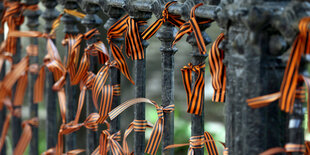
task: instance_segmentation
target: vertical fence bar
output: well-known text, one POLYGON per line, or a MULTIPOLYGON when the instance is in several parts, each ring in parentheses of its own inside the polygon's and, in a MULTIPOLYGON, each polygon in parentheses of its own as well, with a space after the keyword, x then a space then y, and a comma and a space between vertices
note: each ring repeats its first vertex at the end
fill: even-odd
MULTIPOLYGON (((77 85, 74 86, 70 84, 69 74, 67 74, 67 78, 65 88, 66 88, 65 93, 66 91, 66 102, 67 106, 66 121, 69 122, 73 120, 76 114, 77 105, 79 96, 79 89, 77 85)), ((64 22, 65 26, 64 31, 66 34, 77 35, 79 32, 77 25, 80 21, 75 17, 65 13, 61 20, 64 22)), ((66 141, 65 146, 66 144, 66 151, 67 151, 75 149, 77 141, 76 137, 76 133, 72 133, 65 136, 66 141)), ((76 0, 65 0, 64 3, 64 8, 67 9, 74 10, 78 9, 78 4, 76 0)), ((67 59, 68 57, 68 49, 67 51, 67 59)))
MULTIPOLYGON (((134 60, 134 64, 135 82, 135 96, 136 98, 145 97, 146 93, 145 94, 146 86, 146 56, 145 52, 148 45, 147 41, 146 41, 141 38, 141 40, 144 52, 145 58, 140 60, 134 60)), ((136 155, 142 155, 144 154, 145 146, 145 132, 134 132, 134 151, 136 155)), ((145 120, 145 103, 141 103, 134 105, 134 116, 135 120, 145 120)), ((152 13, 149 12, 137 11, 130 14, 131 18, 132 18, 137 21, 146 21, 151 18, 152 13)), ((139 26, 138 30, 140 34, 147 28, 147 25, 139 25, 139 26)))
MULTIPOLYGON (((102 21, 96 14, 99 11, 100 7, 96 4, 85 0, 84 3, 84 9, 86 13, 86 15, 81 22, 86 27, 86 31, 99 27, 103 22, 102 21)), ((86 154, 91 154, 93 151, 98 145, 99 137, 98 132, 89 130, 87 130, 86 145, 86 154)), ((97 111, 94 106, 92 98, 92 94, 91 90, 88 90, 87 93, 86 104, 87 112, 87 116, 92 113, 97 111)), ((91 56, 90 54, 90 65, 89 70, 93 72, 97 72, 99 66, 98 62, 98 58, 95 56, 91 56)), ((99 36, 95 36, 90 39, 86 41, 87 45, 90 45, 98 41, 99 41, 99 36)))
MULTIPOLYGON (((119 18, 123 15, 124 11, 123 9, 109 6, 106 3, 103 7, 104 11, 106 12, 109 17, 109 18, 104 25, 104 28, 107 30, 119 20, 119 18)), ((111 81, 110 80, 111 85, 117 85, 121 84, 121 75, 119 70, 115 67, 111 67, 109 72, 111 81)), ((114 133, 120 130, 120 116, 118 116, 110 122, 110 133, 114 133)), ((113 109, 119 105, 120 105, 121 101, 121 96, 113 96, 112 105, 111 109, 113 109)), ((112 41, 114 43, 118 46, 121 47, 121 45, 124 39, 122 38, 113 38, 112 41)), ((114 58, 111 52, 111 48, 109 48, 110 61, 112 61, 115 59, 114 58)))
MULTIPOLYGON (((162 102, 162 106, 165 107, 174 104, 174 55, 177 51, 177 47, 171 47, 172 43, 174 39, 174 33, 175 29, 173 25, 167 22, 166 23, 162 25, 162 26, 157 33, 157 36, 161 42, 161 48, 160 46, 161 56, 161 67, 162 77, 161 81, 162 85, 162 96, 161 94, 162 102)), ((164 123, 165 125, 163 130, 162 149, 162 154, 165 155, 173 155, 174 149, 168 149, 164 150, 165 147, 174 143, 174 114, 175 113, 172 112, 168 113, 164 113, 164 123)))
MULTIPOLYGON (((202 111, 200 117, 199 115, 191 114, 191 136, 197 136, 204 135, 204 111, 205 103, 204 98, 205 100, 205 95, 203 94, 201 98, 202 98, 202 111)), ((187 42, 192 45, 192 49, 193 53, 191 62, 192 62, 193 65, 196 65, 205 64, 205 59, 207 58, 207 54, 205 55, 201 54, 199 50, 197 45, 197 41, 195 37, 194 32, 192 32, 187 38, 187 42)), ((209 36, 204 31, 206 28, 210 26, 209 22, 208 24, 203 24, 199 25, 199 27, 200 29, 206 45, 210 43, 211 41, 209 36)), ((194 150, 194 154, 197 155, 203 155, 204 153, 204 148, 195 148, 194 150)), ((192 88, 193 88, 198 77, 198 74, 193 74, 192 77, 192 88)), ((204 73, 203 78, 205 78, 205 68, 201 68, 200 71, 204 73)), ((192 6, 188 3, 187 5, 190 6, 192 6)))
MULTIPOLYGON (((2 133, 3 126, 6 116, 6 108, 7 107, 3 106, 3 109, 0 110, 0 133, 2 133)), ((0 80, 4 80, 3 79, 5 75, 5 66, 6 66, 4 62, 1 69, 0 67, 0 80)), ((1 16, 4 12, 4 9, 3 0, 1 0, 0 3, 0 14, 1 16)), ((6 153, 6 145, 4 144, 2 149, 0 151, 0 155, 5 155, 6 153)), ((4 32, 0 34, 0 42, 1 44, 4 40, 4 32)))
MULTIPOLYGON (((30 63, 29 69, 30 67, 29 71, 28 92, 28 101, 30 105, 30 118, 37 117, 38 117, 38 103, 34 103, 33 97, 34 89, 34 84, 36 80, 39 67, 38 62, 39 59, 37 54, 28 54, 29 56, 29 65, 30 63)), ((23 14, 27 17, 27 21, 26 25, 30 31, 38 31, 39 21, 38 19, 42 11, 38 10, 26 10, 23 14)), ((39 154, 38 151, 38 142, 39 138, 38 131, 38 127, 32 126, 32 137, 31 139, 29 153, 34 155, 39 154)), ((36 38, 29 38, 30 44, 26 47, 32 50, 29 52, 34 52, 36 48, 38 51, 38 39, 36 38)), ((29 5, 35 5, 39 3, 39 0, 26 0, 26 4, 29 5)))
MULTIPOLYGON (((46 80, 45 84, 46 86, 45 90, 46 94, 45 93, 46 113, 47 116, 46 121, 46 148, 48 149, 56 146, 57 140, 57 115, 54 114, 57 114, 57 96, 56 92, 52 90, 52 87, 55 82, 53 76, 52 72, 49 72, 49 70, 47 70, 46 75, 46 80)), ((43 5, 46 7, 46 10, 43 12, 42 17, 45 21, 45 32, 48 33, 51 31, 52 27, 53 21, 58 17, 59 13, 55 8, 58 4, 57 1, 53 0, 42 0, 43 5)), ((54 40, 53 39, 54 43, 56 42, 55 38, 54 40)))
MULTIPOLYGON (((15 106, 14 104, 14 110, 17 111, 18 115, 14 116, 12 116, 12 136, 13 148, 15 148, 20 138, 22 130, 22 126, 21 111, 21 106, 15 106)), ((16 48, 16 52, 14 56, 13 57, 13 64, 17 64, 21 59, 21 47, 20 40, 21 39, 17 38, 16 48)), ((16 83, 13 87, 12 92, 12 99, 14 99, 14 97, 16 89, 16 83)), ((20 2, 20 0, 11 0, 8 2, 20 2)), ((20 28, 20 26, 16 26, 16 27, 17 32, 20 28)), ((15 14, 18 15, 18 12, 15 14)))

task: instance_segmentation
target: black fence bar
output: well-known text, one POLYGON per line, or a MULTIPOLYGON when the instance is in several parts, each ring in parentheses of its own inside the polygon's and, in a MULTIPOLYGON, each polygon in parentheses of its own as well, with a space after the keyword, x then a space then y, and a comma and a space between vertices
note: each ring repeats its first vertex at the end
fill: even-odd
MULTIPOLYGON (((46 88, 45 89, 46 95, 45 93, 46 113, 47 116, 46 121, 46 148, 48 149, 56 146, 57 140, 57 115, 55 115, 57 112, 57 94, 56 92, 52 90, 52 87, 55 82, 52 72, 50 72, 47 68, 46 71, 46 80, 45 84, 46 88)), ((45 21, 45 32, 48 33, 51 31, 52 27, 53 21, 58 17, 59 13, 55 8, 58 4, 57 1, 53 0, 42 0, 43 5, 45 6, 46 10, 43 12, 42 17, 45 21)), ((54 38, 54 43, 56 43, 56 41, 54 38)))
MULTIPOLYGON (((15 148, 20 138, 22 130, 22 126, 21 111, 21 106, 14 106, 14 110, 16 110, 18 114, 19 115, 12 116, 12 135, 13 139, 12 140, 13 144, 13 148, 15 148)), ((17 38, 16 51, 15 55, 13 57, 13 64, 17 64, 21 59, 21 47, 20 38, 17 38)), ((12 97, 14 100, 14 97, 16 89, 16 83, 13 87, 12 92, 12 97)), ((10 0, 10 2, 20 2, 20 0, 10 0)), ((16 26, 16 30, 18 30, 21 28, 18 26, 16 26)))
MULTIPOLYGON (((204 127, 204 111, 205 103, 204 98, 205 100, 205 96, 203 93, 202 98, 202 111, 200 117, 199 115, 191 114, 191 136, 198 136, 203 135, 205 130, 204 127)), ((205 55, 201 54, 199 50, 197 45, 197 41, 195 37, 193 31, 187 38, 187 42, 192 45, 193 54, 192 59, 192 63, 193 65, 197 65, 204 64, 207 57, 207 55, 205 55)), ((202 33, 203 38, 206 45, 210 43, 211 41, 209 37, 204 30, 208 27, 210 26, 209 22, 208 24, 205 24, 199 25, 200 29, 202 33)), ((203 155, 204 153, 204 148, 196 148, 195 150, 194 148, 195 155, 203 155)), ((198 77, 198 74, 193 74, 192 79, 192 88, 193 88, 198 77)), ((200 71, 201 72, 206 73, 205 72, 205 68, 201 68, 200 71)), ((205 78, 205 74, 204 75, 203 77, 205 78)))
MULTIPOLYGON (((30 67, 29 71, 28 94, 28 102, 30 105, 30 118, 38 117, 38 103, 34 103, 33 97, 34 95, 34 86, 37 76, 39 68, 39 67, 38 63, 39 59, 37 54, 30 54, 29 59, 29 63, 30 67)), ((23 14, 27 17, 27 21, 26 25, 30 31, 38 31, 39 21, 38 19, 42 11, 38 10, 26 10, 23 14)), ((38 127, 32 126, 32 140, 31 138, 29 153, 34 155, 39 154, 38 145, 39 138, 38 131, 38 127)), ((29 38, 29 40, 30 44, 26 47, 33 50, 28 52, 35 52, 36 47, 38 50, 38 38, 29 38)), ((35 5, 39 3, 39 0, 27 0, 26 3, 28 5, 35 5)))
MULTIPOLYGON (((167 22, 162 25, 162 26, 157 33, 157 37, 161 42, 160 52, 161 50, 161 70, 162 74, 161 79, 162 92, 161 96, 162 100, 162 106, 165 107, 174 104, 174 65, 175 67, 174 59, 174 55, 177 51, 177 47, 171 47, 174 39, 174 33, 176 29, 174 26, 167 22)), ((175 113, 172 112, 168 113, 164 113, 164 123, 165 125, 163 130, 162 145, 162 154, 165 155, 173 155, 174 153, 174 149, 164 149, 166 146, 174 144, 174 114, 175 113)))
MULTIPOLYGON (((74 120, 76 113, 77 106, 79 95, 79 89, 77 85, 74 86, 70 84, 69 74, 67 74, 67 78, 65 87, 66 97, 67 110, 66 115, 66 122, 70 122, 70 121, 74 120)), ((64 31, 67 34, 76 35, 80 32, 77 26, 78 26, 79 20, 78 18, 68 14, 64 14, 61 20, 62 20, 65 26, 64 31)), ((72 133, 65 136, 65 150, 68 151, 75 149, 76 149, 77 140, 76 137, 76 133, 72 133)), ((74 10, 78 9, 79 6, 76 0, 64 0, 64 8, 67 9, 74 10)), ((68 50, 67 52, 67 59, 68 57, 68 50)))
MULTIPOLYGON (((109 6, 106 4, 102 4, 104 5, 101 5, 103 10, 109 17, 107 21, 105 22, 104 27, 107 31, 108 31, 111 26, 115 24, 124 13, 124 10, 119 8, 111 7, 113 6, 109 6)), ((111 67, 109 72, 110 76, 110 84, 112 85, 116 85, 121 84, 121 74, 119 70, 115 67, 111 67)), ((121 129, 120 122, 120 116, 118 116, 110 122, 110 133, 114 133, 119 131, 121 129)), ((119 105, 121 104, 121 96, 113 96, 112 105, 111 109, 113 109, 119 105)), ((111 41, 117 45, 119 47, 121 47, 121 43, 122 45, 124 39, 122 38, 112 38, 112 40, 111 41)), ((114 59, 112 52, 111 54, 111 50, 109 47, 109 51, 110 59, 112 62, 114 59)))
MULTIPOLYGON (((3 109, 0 110, 0 133, 2 133, 2 129, 6 116, 6 108, 7 107, 3 106, 3 109)), ((5 66, 6 66, 4 62, 1 69, 0 67, 0 80, 4 80, 3 79, 5 75, 5 66)), ((0 151, 0 155, 5 155, 6 153, 6 145, 4 144, 2 149, 0 151)), ((1 0, 0 3, 0 13, 1 15, 4 11, 4 8, 3 1, 1 0)), ((0 42, 1 44, 4 40, 4 33, 0 34, 0 42)))
MULTIPOLYGON (((146 54, 145 52, 148 45, 147 41, 141 39, 144 52, 145 58, 140 60, 135 60, 134 63, 135 83, 135 97, 137 98, 141 97, 145 97, 146 93, 145 91, 146 89, 146 54)), ((144 154, 145 146, 145 132, 134 132, 134 150, 136 155, 140 155, 144 154)), ((136 104, 134 107, 134 119, 137 120, 145 120, 145 103, 139 103, 141 104, 136 104)), ((137 12, 133 12, 132 14, 128 13, 134 20, 139 21, 146 21, 151 18, 152 13, 148 12, 144 12, 141 11, 137 12)), ((147 27, 147 25, 139 25, 139 33, 141 34, 147 27)))
MULTIPOLYGON (((86 31, 88 31, 94 28, 98 27, 103 23, 101 19, 96 15, 100 8, 101 7, 96 4, 85 0, 83 5, 86 15, 81 21, 84 26, 86 26, 86 31)), ((95 131, 87 130, 86 145, 86 154, 91 154, 99 144, 99 135, 97 131, 95 131)), ((97 112, 98 112, 94 106, 94 104, 92 98, 92 94, 91 90, 87 90, 86 109, 87 107, 86 113, 88 117, 90 113, 97 112)), ((99 59, 95 56, 90 56, 90 65, 89 70, 95 73, 96 73, 99 67, 98 60, 99 59)), ((100 40, 99 36, 95 36, 90 39, 86 41, 87 45, 90 45, 100 40)))

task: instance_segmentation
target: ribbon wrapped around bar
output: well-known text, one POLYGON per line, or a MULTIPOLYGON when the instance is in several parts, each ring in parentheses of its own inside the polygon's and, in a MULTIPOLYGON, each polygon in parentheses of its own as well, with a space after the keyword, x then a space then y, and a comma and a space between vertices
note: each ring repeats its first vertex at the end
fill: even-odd
MULTIPOLYGON (((208 155, 219 155, 217 148, 215 144, 215 141, 212 136, 209 132, 205 131, 204 134, 205 135, 196 136, 192 136, 189 141, 190 141, 190 143, 184 144, 173 144, 166 147, 163 149, 169 149, 179 147, 187 146, 189 145, 190 147, 188 153, 188 155, 194 155, 194 149, 201 148, 203 148, 204 143, 205 144, 208 155)), ((224 146, 225 148, 225 144, 224 143, 220 143, 224 146)))
POLYGON ((198 48, 201 54, 205 55, 207 51, 206 48, 205 42, 200 29, 198 25, 210 23, 214 20, 208 19, 201 19, 197 20, 195 13, 196 8, 203 5, 203 3, 198 3, 200 4, 195 5, 191 10, 190 20, 182 25, 180 28, 180 29, 176 35, 172 45, 173 47, 177 41, 178 42, 186 33, 189 34, 193 31, 197 42, 198 48))
POLYGON ((224 55, 224 51, 220 49, 218 47, 220 43, 224 38, 224 34, 222 32, 218 37, 213 44, 209 53, 209 58, 208 56, 209 61, 209 65, 212 81, 212 86, 214 90, 214 95, 213 93, 212 101, 217 102, 223 102, 225 101, 226 81, 226 67, 223 63, 224 55))
POLYGON ((197 115, 201 115, 203 104, 204 97, 203 99, 205 83, 204 78, 204 72, 205 64, 196 65, 192 65, 190 62, 188 65, 183 67, 183 69, 181 69, 182 73, 183 83, 186 91, 187 97, 187 112, 193 114, 197 115), (192 72, 194 72, 199 75, 198 76, 192 89, 192 72))
POLYGON ((153 124, 150 123, 146 120, 133 120, 135 121, 131 122, 127 129, 125 131, 123 139, 123 150, 125 155, 130 155, 134 154, 134 152, 130 152, 128 145, 127 140, 126 140, 129 134, 134 130, 136 132, 145 132, 146 128, 153 128, 153 124))
POLYGON ((146 153, 154 155, 157 151, 163 134, 164 123, 164 119, 163 114, 166 113, 172 112, 174 109, 174 105, 170 105, 165 107, 160 106, 155 102, 146 98, 136 98, 127 101, 123 103, 114 109, 108 114, 110 119, 112 120, 129 107, 133 105, 138 103, 145 102, 151 104, 155 107, 157 111, 158 119, 155 124, 152 130, 151 135, 146 147, 145 152, 146 153))

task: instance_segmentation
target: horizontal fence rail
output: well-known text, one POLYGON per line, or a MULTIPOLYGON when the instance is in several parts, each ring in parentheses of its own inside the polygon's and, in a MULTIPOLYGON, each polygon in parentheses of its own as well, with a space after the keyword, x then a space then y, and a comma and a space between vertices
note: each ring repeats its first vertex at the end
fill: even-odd
POLYGON ((238 155, 287 153, 292 154, 310 154, 310 142, 305 139, 305 128, 309 131, 309 126, 303 127, 305 112, 309 113, 309 100, 310 81, 307 69, 310 50, 309 41, 310 3, 305 0, 296 1, 292 0, 241 0, 237 1, 227 0, 185 0, 181 1, 161 0, 45 0, 40 1, 36 0, 4 0, 0 2, 1 27, 0 44, 0 154, 26 154, 26 148, 30 154, 78 154, 83 152, 94 155, 99 154, 153 154, 174 155, 176 148, 188 146, 187 153, 198 155, 205 154, 216 155, 223 150, 223 154, 234 154, 238 155), (161 72, 161 104, 145 97, 152 96, 147 91, 148 83, 155 83, 147 77, 152 70, 148 70, 150 50, 161 51, 161 68, 156 70, 161 72), (208 108, 222 103, 216 102, 225 102, 225 142, 217 139, 211 131, 219 130, 207 124, 209 117, 208 108), (174 114, 187 112, 191 119, 190 137, 183 135, 175 135, 175 124, 179 123, 174 114), (191 47, 189 51, 178 49, 186 52, 190 61, 178 64, 175 60, 179 53, 175 45, 182 44, 191 47), (177 85, 183 85, 185 91, 183 105, 175 103, 177 85), (213 41, 208 34, 215 22, 221 31, 213 41), (146 116, 151 108, 155 110, 156 122, 149 122, 146 116), (211 76, 211 84, 214 92, 206 91, 207 76, 211 76), (175 144, 175 139, 181 137, 188 144, 175 144), (152 37, 159 40, 160 44, 154 50, 152 37), (46 118, 41 116, 40 103, 45 107, 46 118), (124 92, 131 93, 134 99, 126 98, 124 92), (206 101, 207 96, 211 96, 213 104, 206 101), (175 70, 177 64, 185 67, 175 70), (45 138, 39 133, 45 129, 45 138), (176 111, 184 106, 187 110, 176 111), (183 80, 182 84, 175 82, 183 80), (124 123, 128 128, 123 129, 124 123), (132 131, 133 139, 129 136, 132 131), (45 144, 43 149, 40 143, 45 144), (45 122, 45 127, 40 123, 45 122))

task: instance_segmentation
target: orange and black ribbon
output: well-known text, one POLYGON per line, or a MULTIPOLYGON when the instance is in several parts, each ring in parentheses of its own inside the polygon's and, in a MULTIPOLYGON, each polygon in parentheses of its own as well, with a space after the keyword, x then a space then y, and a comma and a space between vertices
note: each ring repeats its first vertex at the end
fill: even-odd
POLYGON ((172 24, 176 26, 177 27, 179 27, 185 23, 185 21, 181 19, 181 16, 177 15, 170 14, 168 11, 168 8, 173 4, 178 2, 175 1, 171 1, 173 2, 168 2, 165 6, 164 10, 162 12, 162 17, 155 22, 151 25, 141 34, 142 38, 142 39, 147 40, 149 39, 156 33, 163 23, 167 22, 167 21, 172 24))
POLYGON ((134 83, 129 73, 128 67, 124 57, 121 51, 121 48, 113 42, 114 39, 121 38, 124 34, 125 32, 125 43, 126 49, 125 47, 126 54, 127 56, 132 58, 132 60, 139 60, 144 59, 144 51, 141 40, 141 36, 138 30, 139 25, 143 25, 147 23, 143 21, 135 21, 137 20, 131 18, 129 15, 126 15, 123 17, 113 25, 112 25, 108 31, 108 35, 107 39, 109 43, 111 50, 113 56, 117 63, 117 65, 116 66, 129 81, 134 84, 134 83))
POLYGON ((129 100, 120 105, 114 109, 108 114, 110 119, 112 120, 129 107, 135 104, 143 102, 152 104, 155 107, 157 111, 158 119, 155 124, 152 130, 151 135, 146 147, 145 152, 145 153, 152 154, 156 154, 157 151, 163 134, 164 123, 164 119, 163 114, 166 113, 172 112, 174 109, 174 105, 170 105, 165 107, 159 106, 158 106, 156 102, 153 101, 146 98, 134 98, 136 99, 129 100))
POLYGON ((210 23, 214 20, 208 19, 203 19, 205 20, 200 19, 198 20, 195 15, 195 12, 196 8, 204 4, 202 3, 198 3, 200 4, 195 5, 191 10, 190 20, 182 25, 180 28, 180 29, 176 35, 172 45, 173 47, 177 41, 178 42, 186 33, 189 34, 192 32, 194 32, 194 33, 197 43, 198 48, 201 54, 205 55, 207 51, 203 36, 199 27, 199 25, 204 24, 210 23))
MULTIPOLYGON (((212 136, 209 132, 205 131, 204 134, 205 135, 196 136, 192 136, 189 141, 191 143, 183 144, 173 144, 166 147, 163 149, 169 149, 178 147, 189 146, 187 145, 191 146, 189 148, 188 155, 194 155, 194 149, 199 149, 204 147, 203 145, 205 144, 208 155, 219 155, 215 142, 215 141, 212 136)), ((222 142, 221 144, 225 147, 225 146, 222 142)))
POLYGON ((212 81, 212 86, 214 90, 214 95, 213 93, 212 101, 217 102, 223 102, 225 101, 226 81, 226 68, 224 64, 223 63, 224 55, 224 51, 220 49, 218 47, 220 43, 224 38, 224 34, 222 32, 218 37, 213 44, 209 53, 209 64, 212 81))
MULTIPOLYGON (((17 64, 16 64, 12 67, 11 71, 8 72, 4 78, 0 83, 0 100, 2 100, 6 98, 11 96, 11 90, 13 86, 19 78, 19 88, 23 90, 20 91, 15 92, 18 93, 21 95, 23 95, 25 92, 25 86, 28 84, 24 82, 27 77, 25 75, 29 65, 29 58, 30 57, 26 56, 17 64)), ((23 101, 23 96, 17 96, 16 96, 14 100, 16 101, 15 104, 19 105, 23 102, 20 101, 23 101)), ((0 101, 0 109, 2 108, 2 104, 0 101)))
POLYGON ((98 123, 103 123, 106 118, 108 117, 108 113, 111 111, 113 96, 119 96, 120 94, 120 86, 118 85, 106 85, 100 88, 102 88, 102 89, 100 93, 101 97, 100 101, 101 101, 100 107, 99 111, 100 117, 97 122, 98 123))
POLYGON ((21 136, 13 152, 14 155, 19 155, 24 154, 25 151, 28 145, 29 144, 32 137, 32 130, 31 126, 35 126, 38 127, 39 121, 36 117, 29 120, 23 122, 22 127, 23 125, 23 131, 21 136))
POLYGON ((310 141, 305 141, 305 148, 306 152, 305 150, 305 155, 309 155, 310 153, 310 141))
POLYGON ((63 123, 60 128, 58 135, 58 142, 56 148, 55 147, 56 153, 57 155, 61 155, 63 152, 63 135, 66 135, 74 132, 78 130, 83 126, 88 129, 95 131, 97 131, 98 127, 98 124, 96 123, 99 117, 99 114, 97 113, 91 113, 85 120, 83 123, 76 124, 74 121, 67 123, 68 124, 63 123))
POLYGON ((100 155, 106 155, 110 149, 113 155, 124 155, 123 150, 121 146, 118 141, 120 141, 121 137, 121 135, 120 131, 117 132, 112 134, 107 130, 103 130, 100 136, 100 138, 99 151, 100 155))
POLYGON ((281 86, 280 91, 272 94, 261 96, 246 100, 249 104, 249 106, 267 105, 271 102, 276 100, 279 99, 279 103, 280 109, 286 112, 292 112, 295 99, 296 95, 296 90, 299 83, 300 76, 298 72, 300 63, 301 55, 305 55, 310 53, 309 39, 308 39, 310 32, 308 29, 310 21, 310 17, 304 17, 299 23, 299 31, 300 31, 297 37, 294 42, 285 71, 281 86))
POLYGON ((188 65, 183 67, 183 69, 181 69, 182 73, 183 83, 186 91, 187 97, 187 106, 188 104, 187 112, 193 114, 197 115, 201 115, 203 104, 204 88, 205 84, 204 77, 204 72, 205 64, 196 65, 192 65, 190 62, 188 65), (192 72, 195 72, 198 76, 192 89, 192 86, 191 88, 192 83, 192 72))
POLYGON ((123 139, 123 150, 125 155, 130 155, 134 153, 132 152, 130 152, 128 145, 127 140, 126 140, 129 134, 134 130, 136 132, 145 132, 146 128, 153 128, 153 125, 150 123, 146 121, 148 120, 133 120, 135 121, 131 122, 127 129, 125 131, 123 139))
MULTIPOLYGON (((3 32, 3 29, 4 23, 7 23, 9 30, 9 32, 12 31, 16 30, 24 21, 24 19, 23 12, 26 10, 38 10, 38 5, 27 5, 18 1, 15 2, 5 1, 4 5, 6 9, 3 16, 1 20, 1 28, 0 32, 3 32)), ((16 51, 17 39, 16 37, 7 37, 5 51, 10 53, 14 55, 16 51)))

